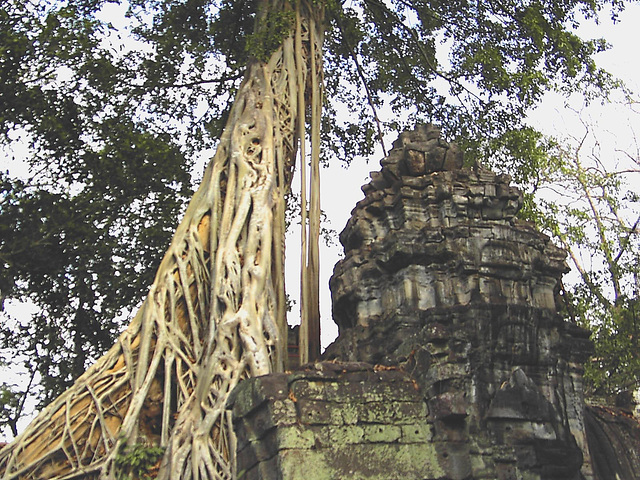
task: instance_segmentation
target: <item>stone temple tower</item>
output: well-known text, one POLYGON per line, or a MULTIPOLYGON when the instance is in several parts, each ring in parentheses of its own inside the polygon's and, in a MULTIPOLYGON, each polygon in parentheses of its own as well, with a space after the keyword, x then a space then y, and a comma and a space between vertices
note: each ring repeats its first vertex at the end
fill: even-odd
POLYGON ((441 140, 438 128, 424 126, 402 134, 370 183, 362 188, 366 197, 358 203, 340 237, 346 257, 336 265, 331 282, 334 318, 340 329, 339 339, 326 351, 325 359, 401 366, 416 379, 428 405, 428 421, 432 423, 436 446, 450 478, 514 478, 575 479, 591 475, 583 423, 582 366, 591 350, 587 332, 561 317, 558 302, 559 279, 567 270, 564 251, 554 246, 549 238, 515 217, 522 204, 521 191, 509 185, 510 178, 478 167, 465 168, 458 148, 441 140))

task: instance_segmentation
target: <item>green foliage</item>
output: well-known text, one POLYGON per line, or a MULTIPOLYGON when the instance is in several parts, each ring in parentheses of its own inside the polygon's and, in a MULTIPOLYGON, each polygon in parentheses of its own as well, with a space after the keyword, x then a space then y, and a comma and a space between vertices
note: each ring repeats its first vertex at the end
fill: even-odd
POLYGON ((465 144, 466 150, 476 153, 472 157, 486 159, 485 164, 491 168, 498 170, 508 170, 517 184, 524 185, 529 185, 534 189, 545 180, 544 176, 549 172, 557 170, 562 164, 562 159, 558 157, 555 151, 557 145, 554 140, 546 137, 542 134, 529 126, 510 129, 482 144, 469 142, 465 144))
POLYGON ((41 375, 41 388, 27 392, 15 391, 15 396, 36 395, 40 407, 59 394, 113 343, 129 313, 142 299, 167 246, 185 202, 191 194, 190 156, 197 146, 182 143, 179 129, 164 120, 162 94, 154 102, 150 78, 145 86, 137 90, 139 72, 147 66, 137 53, 116 52, 113 27, 95 17, 104 2, 39 2, 35 7, 20 1, 8 1, 0 12, 0 139, 5 155, 16 155, 14 162, 28 173, 0 172, 0 298, 32 302, 40 311, 31 318, 22 315, 12 320, 6 311, 0 330, 0 346, 12 368, 41 375), (154 114, 161 123, 149 121, 154 114))
MULTIPOLYGON (((335 111, 349 111, 354 122, 340 122, 330 116, 326 117, 327 156, 365 154, 371 149, 371 126, 375 123, 372 108, 390 107, 396 113, 410 112, 405 123, 388 123, 386 128, 401 128, 416 121, 440 124, 446 135, 457 138, 476 152, 487 153, 492 141, 511 131, 522 129, 527 110, 538 103, 546 90, 555 89, 565 92, 580 91, 592 97, 604 94, 617 84, 608 74, 596 66, 592 55, 606 48, 606 42, 599 40, 581 40, 572 30, 581 14, 592 16, 609 5, 603 2, 503 2, 499 4, 459 1, 387 1, 368 1, 343 3, 341 10, 331 11, 331 27, 327 33, 327 90, 335 111), (438 53, 447 48, 448 56, 438 53)), ((611 6, 614 11, 623 6, 615 1, 611 6)))
POLYGON ((246 44, 246 50, 249 55, 261 61, 266 62, 269 58, 280 46, 285 39, 290 36, 294 25, 295 15, 293 11, 268 11, 259 21, 254 33, 248 36, 246 44))
POLYGON ((41 309, 32 319, 20 319, 13 328, 7 323, 2 330, 2 348, 17 348, 28 356, 26 370, 39 370, 46 393, 43 402, 53 399, 107 349, 112 345, 130 308, 140 301, 153 276, 166 248, 187 194, 188 177, 181 170, 182 158, 171 144, 142 132, 138 133, 113 125, 114 142, 87 156, 82 167, 84 182, 75 182, 74 188, 35 187, 2 175, 0 187, 0 210, 3 220, 0 229, 0 250, 4 268, 0 280, 3 296, 29 299, 41 309))
POLYGON ((248 59, 249 48, 247 48, 247 40, 253 33, 256 20, 255 4, 255 0, 224 0, 221 4, 217 15, 214 19, 210 31, 213 44, 218 48, 225 59, 227 65, 234 68, 242 68, 246 63, 248 59))
POLYGON ((592 330, 595 350, 592 360, 587 366, 585 373, 586 384, 592 394, 602 396, 610 396, 628 390, 636 390, 640 385, 640 309, 637 298, 630 299, 625 297, 618 300, 618 304, 603 309, 601 304, 590 296, 588 292, 579 291, 574 294, 573 301, 579 303, 580 314, 579 318, 583 326, 592 330), (600 314, 595 319, 595 311, 600 314))
POLYGON ((165 449, 158 446, 150 446, 142 444, 134 444, 130 448, 124 440, 118 450, 118 454, 115 458, 115 464, 117 471, 116 476, 117 480, 133 480, 154 478, 152 471, 154 467, 162 457, 165 449))
POLYGON ((17 394, 14 389, 15 387, 3 382, 0 386, 0 423, 3 425, 8 425, 11 429, 13 435, 17 435, 17 428, 16 421, 19 416, 17 414, 20 407, 20 395, 17 394))

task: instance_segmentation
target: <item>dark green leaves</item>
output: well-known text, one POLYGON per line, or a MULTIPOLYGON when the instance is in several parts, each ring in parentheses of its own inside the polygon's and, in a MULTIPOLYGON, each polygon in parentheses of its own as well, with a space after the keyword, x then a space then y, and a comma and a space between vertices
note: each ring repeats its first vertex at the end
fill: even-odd
POLYGON ((266 63, 270 57, 281 45, 284 40, 292 34, 295 18, 295 14, 291 11, 270 11, 259 19, 255 32, 248 36, 245 48, 248 55, 266 63))
POLYGON ((114 124, 110 131, 110 138, 100 150, 88 152, 69 174, 83 180, 63 189, 33 187, 4 177, 3 188, 0 198, 0 214, 3 220, 0 241, 0 251, 4 265, 0 283, 4 295, 16 298, 29 298, 42 312, 31 319, 21 319, 18 328, 4 331, 4 347, 20 344, 22 353, 28 355, 27 368, 41 372, 46 393, 45 402, 53 398, 111 345, 131 311, 144 295, 167 246, 188 195, 189 176, 183 170, 183 157, 179 149, 166 139, 136 130, 134 126, 114 124))
POLYGON ((165 448, 156 446, 149 446, 141 444, 136 444, 130 447, 127 446, 126 442, 123 442, 114 461, 117 471, 116 476, 118 480, 126 480, 134 478, 143 479, 152 477, 148 474, 157 462, 162 458, 165 448))
MULTIPOLYGON (((608 4, 577 1, 548 2, 526 1, 487 2, 447 1, 392 1, 363 0, 356 3, 343 4, 341 9, 332 13, 328 42, 327 87, 330 99, 344 103, 349 112, 358 112, 359 123, 370 117, 363 106, 382 109, 383 105, 415 112, 410 119, 441 124, 446 135, 462 138, 469 144, 483 144, 512 130, 520 128, 527 111, 540 101, 545 90, 556 89, 567 93, 579 90, 592 96, 603 95, 616 84, 610 76, 596 66, 593 55, 607 47, 603 40, 583 40, 573 31, 582 15, 595 15, 608 4), (349 63, 359 63, 361 68, 354 70, 349 63), (343 84, 346 76, 352 90, 343 84)), ((615 2, 612 6, 614 12, 621 5, 615 2)))

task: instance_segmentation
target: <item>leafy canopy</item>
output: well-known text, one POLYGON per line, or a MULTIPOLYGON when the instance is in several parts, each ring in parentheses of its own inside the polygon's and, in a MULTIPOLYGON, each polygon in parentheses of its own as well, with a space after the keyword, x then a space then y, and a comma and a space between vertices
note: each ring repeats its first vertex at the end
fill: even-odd
MULTIPOLYGON (((0 140, 5 155, 26 166, 28 174, 5 170, 0 177, 0 258, 2 262, 0 294, 3 299, 31 300, 39 309, 39 314, 3 323, 2 346, 31 373, 39 373, 43 388, 42 404, 54 397, 112 342, 128 313, 143 297, 191 189, 191 168, 201 153, 216 143, 247 60, 260 56, 253 33, 256 14, 264 0, 47 0, 6 0, 0 10, 0 140)), ((549 2, 525 0, 480 1, 328 0, 325 51, 326 102, 323 132, 324 160, 370 154, 383 132, 403 127, 399 122, 381 123, 376 112, 389 107, 408 122, 439 122, 448 136, 462 138, 467 149, 487 154, 501 138, 521 160, 528 133, 521 120, 547 89, 601 95, 616 83, 594 63, 593 55, 607 47, 603 40, 581 40, 573 30, 582 17, 594 17, 607 7, 614 14, 625 6, 618 0, 568 0, 549 2)), ((274 23, 280 33, 286 30, 286 16, 274 23)))

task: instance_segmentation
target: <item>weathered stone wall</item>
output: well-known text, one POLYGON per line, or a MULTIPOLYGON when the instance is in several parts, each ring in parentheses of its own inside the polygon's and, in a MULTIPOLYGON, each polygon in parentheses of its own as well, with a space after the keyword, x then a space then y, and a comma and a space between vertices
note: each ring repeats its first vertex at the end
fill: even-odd
POLYGON ((582 386, 582 365, 590 351, 587 332, 560 318, 556 299, 560 276, 567 271, 564 252, 553 245, 549 238, 514 217, 522 204, 522 194, 509 184, 510 178, 480 168, 464 169, 457 149, 440 140, 438 130, 426 127, 402 134, 371 183, 363 188, 365 199, 358 203, 341 237, 346 257, 336 265, 331 282, 334 318, 340 329, 340 338, 325 352, 328 359, 402 365, 417 381, 429 407, 428 419, 434 423, 434 443, 443 457, 448 459, 448 478, 520 478, 569 479, 592 475, 584 430, 582 386))
POLYGON ((544 316, 557 317, 554 291, 562 274, 566 272, 565 253, 529 225, 515 220, 515 215, 522 205, 522 193, 509 185, 510 179, 479 168, 460 170, 461 160, 450 165, 453 169, 432 171, 434 164, 447 164, 447 157, 457 150, 437 138, 438 130, 424 128, 402 134, 387 158, 382 161, 382 171, 372 173, 372 182, 362 188, 366 196, 356 207, 340 238, 345 250, 345 259, 336 265, 331 282, 334 319, 340 328, 339 346, 346 345, 346 334, 354 344, 339 356, 380 363, 426 324, 435 324, 432 317, 473 306, 507 306, 539 312, 544 316), (420 154, 431 161, 420 163, 416 159, 420 154), (425 163, 432 167, 425 170, 425 163))
POLYGON ((246 380, 235 390, 229 404, 233 414, 238 441, 237 450, 238 480, 287 480, 387 479, 426 480, 443 478, 444 471, 439 462, 430 426, 427 422, 427 406, 413 379, 406 373, 396 369, 374 369, 371 365, 352 363, 348 364, 320 363, 290 375, 278 374, 246 380))

